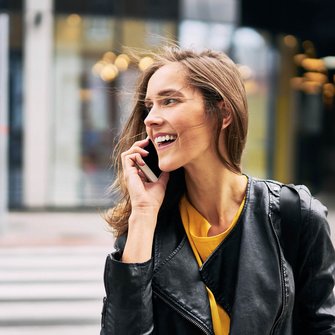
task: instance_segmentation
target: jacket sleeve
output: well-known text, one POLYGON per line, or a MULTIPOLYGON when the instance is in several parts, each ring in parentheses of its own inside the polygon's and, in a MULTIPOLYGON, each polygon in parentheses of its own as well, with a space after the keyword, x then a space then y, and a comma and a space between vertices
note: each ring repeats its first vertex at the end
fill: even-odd
POLYGON ((330 229, 327 220, 327 209, 317 200, 303 190, 305 194, 301 194, 302 210, 302 225, 298 258, 298 275, 296 285, 296 300, 295 313, 299 316, 294 319, 299 321, 294 324, 296 330, 293 334, 301 334, 326 335, 335 334, 335 301, 334 297, 335 257, 334 248, 330 236, 330 229))
POLYGON ((108 256, 106 260, 104 276, 104 281, 106 293, 102 314, 101 327, 100 335, 117 335, 122 334, 135 335, 146 335, 153 334, 152 291, 151 286, 153 267, 153 262, 150 260, 144 263, 138 263, 130 264, 121 262, 122 251, 118 247, 118 239, 116 242, 116 251, 108 256))

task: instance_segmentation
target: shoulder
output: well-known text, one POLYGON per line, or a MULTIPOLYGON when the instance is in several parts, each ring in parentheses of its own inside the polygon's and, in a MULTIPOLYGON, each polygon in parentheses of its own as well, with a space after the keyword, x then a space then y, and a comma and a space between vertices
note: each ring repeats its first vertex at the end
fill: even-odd
POLYGON ((281 187, 287 187, 297 192, 300 200, 301 214, 304 224, 322 223, 327 221, 327 217, 328 211, 325 205, 320 202, 316 197, 314 197, 308 187, 304 185, 282 184, 281 187))
POLYGON ((247 176, 256 189, 262 190, 266 189, 272 195, 276 198, 278 198, 278 204, 279 206, 279 201, 283 187, 289 188, 299 196, 300 202, 300 206, 303 219, 309 221, 322 221, 326 219, 328 212, 327 208, 316 198, 312 194, 308 187, 304 185, 288 184, 282 183, 282 182, 270 179, 264 179, 252 177, 247 176))
POLYGON ((250 186, 251 184, 253 188, 266 190, 272 193, 279 195, 280 190, 281 188, 284 184, 278 181, 270 179, 257 178, 255 177, 247 176, 249 180, 250 186))
POLYGON ((311 194, 310 190, 304 185, 299 185, 294 187, 298 188, 297 189, 300 197, 301 208, 301 212, 303 225, 303 229, 308 230, 315 236, 322 231, 329 235, 330 229, 327 219, 328 211, 327 207, 311 194))
POLYGON ((280 197, 284 196, 282 192, 283 188, 285 187, 296 193, 298 195, 302 221, 303 225, 316 226, 315 229, 318 226, 325 226, 328 230, 327 216, 328 212, 327 207, 323 204, 314 196, 306 185, 286 184, 275 180, 267 179, 262 179, 252 178, 257 183, 263 183, 268 188, 270 193, 274 195, 278 198, 278 206, 280 202, 280 197))

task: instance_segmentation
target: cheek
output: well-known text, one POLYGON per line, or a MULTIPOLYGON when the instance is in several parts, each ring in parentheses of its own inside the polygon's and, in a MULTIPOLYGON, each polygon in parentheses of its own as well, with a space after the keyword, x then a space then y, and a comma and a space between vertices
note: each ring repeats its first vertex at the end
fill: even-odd
POLYGON ((213 140, 213 136, 214 134, 213 129, 209 128, 208 125, 202 123, 192 127, 189 127, 185 129, 180 132, 180 144, 184 146, 187 145, 187 146, 191 146, 196 148, 200 146, 201 147, 205 147, 209 145, 213 140))

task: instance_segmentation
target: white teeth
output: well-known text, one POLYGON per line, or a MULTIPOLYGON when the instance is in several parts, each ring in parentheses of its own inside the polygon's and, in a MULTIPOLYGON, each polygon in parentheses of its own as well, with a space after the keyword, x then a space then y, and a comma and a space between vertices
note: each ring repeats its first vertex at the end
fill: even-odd
POLYGON ((155 143, 158 143, 156 144, 160 143, 171 140, 171 141, 176 139, 178 137, 174 135, 166 135, 164 136, 159 136, 155 138, 155 143))

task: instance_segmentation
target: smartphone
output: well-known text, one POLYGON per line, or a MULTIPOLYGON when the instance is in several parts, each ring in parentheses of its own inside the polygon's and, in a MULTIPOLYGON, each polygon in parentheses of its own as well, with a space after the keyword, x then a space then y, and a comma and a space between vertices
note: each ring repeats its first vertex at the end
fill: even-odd
POLYGON ((144 159, 145 165, 143 166, 139 166, 138 164, 138 167, 143 173, 150 182, 156 182, 161 172, 158 165, 158 156, 155 148, 154 145, 151 140, 149 140, 149 144, 143 148, 149 152, 149 153, 146 157, 142 157, 143 161, 144 159))

